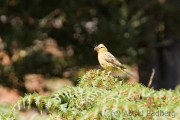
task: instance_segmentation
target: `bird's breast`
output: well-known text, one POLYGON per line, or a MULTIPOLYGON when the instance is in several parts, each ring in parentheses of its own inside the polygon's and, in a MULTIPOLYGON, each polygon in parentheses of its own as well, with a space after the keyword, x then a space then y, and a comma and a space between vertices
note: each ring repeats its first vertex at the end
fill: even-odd
POLYGON ((105 56, 101 53, 99 54, 98 55, 98 59, 101 66, 106 70, 111 71, 115 71, 117 69, 112 63, 108 62, 104 59, 105 56))

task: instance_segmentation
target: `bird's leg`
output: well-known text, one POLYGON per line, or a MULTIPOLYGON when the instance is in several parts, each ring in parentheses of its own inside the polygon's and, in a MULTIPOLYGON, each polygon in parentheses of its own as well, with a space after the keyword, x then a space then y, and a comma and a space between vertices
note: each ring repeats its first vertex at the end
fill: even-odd
POLYGON ((111 71, 110 72, 109 70, 108 75, 110 75, 111 71))

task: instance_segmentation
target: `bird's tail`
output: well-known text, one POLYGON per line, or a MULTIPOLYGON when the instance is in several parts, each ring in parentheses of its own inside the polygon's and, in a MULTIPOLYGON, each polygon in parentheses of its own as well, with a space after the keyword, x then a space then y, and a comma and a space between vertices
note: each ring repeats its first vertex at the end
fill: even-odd
POLYGON ((123 69, 124 72, 129 76, 136 79, 137 81, 138 78, 135 74, 126 69, 123 69))

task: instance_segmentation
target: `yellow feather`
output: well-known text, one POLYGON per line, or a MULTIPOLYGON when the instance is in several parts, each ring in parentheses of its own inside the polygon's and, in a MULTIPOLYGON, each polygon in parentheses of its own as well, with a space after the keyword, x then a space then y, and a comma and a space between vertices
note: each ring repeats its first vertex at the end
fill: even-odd
POLYGON ((133 73, 127 70, 110 52, 108 52, 108 49, 102 44, 100 44, 94 48, 95 52, 96 50, 98 54, 98 59, 100 64, 105 70, 110 71, 121 71, 125 73, 131 77, 132 77, 136 78, 134 74, 133 76, 133 73))

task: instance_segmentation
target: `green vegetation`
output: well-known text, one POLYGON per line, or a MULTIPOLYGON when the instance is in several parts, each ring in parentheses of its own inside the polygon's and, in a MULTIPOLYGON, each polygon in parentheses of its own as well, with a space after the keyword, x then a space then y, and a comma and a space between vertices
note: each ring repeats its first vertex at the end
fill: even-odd
POLYGON ((135 83, 129 84, 125 83, 120 79, 107 74, 105 71, 99 70, 94 69, 87 72, 79 79, 79 84, 74 87, 65 87, 56 91, 50 96, 41 96, 36 93, 27 95, 19 99, 14 105, 11 112, 7 117, 12 119, 14 118, 13 114, 17 107, 20 111, 22 107, 23 108, 31 109, 33 107, 37 107, 41 114, 46 109, 48 116, 47 120, 57 120, 61 119, 66 120, 71 120, 76 119, 76 120, 99 119, 104 119, 108 120, 111 119, 115 120, 122 119, 131 119, 135 120, 144 119, 180 119, 180 93, 172 90, 165 90, 163 89, 158 91, 150 89, 140 84, 135 83))
MULTIPOLYGON (((11 107, 7 105, 1 104, 0 105, 0 120, 8 120, 9 112, 11 111, 11 107)), ((14 110, 12 114, 14 117, 12 118, 17 119, 18 119, 17 115, 18 117, 18 110, 14 110)))
MULTIPOLYGON (((0 85, 6 88, 11 89, 17 90, 18 95, 23 97, 12 106, 12 109, 5 105, 0 105, 0 119, 4 120, 8 119, 20 119, 16 113, 16 110, 37 108, 42 113, 47 112, 49 119, 57 118, 68 119, 114 119, 118 118, 137 119, 162 119, 167 118, 171 119, 175 118, 180 119, 179 100, 180 87, 179 83, 180 63, 179 58, 180 54, 179 50, 180 46, 180 15, 180 4, 179 0, 90 0, 0 0, 0 85), (98 68, 97 52, 93 52, 93 46, 97 44, 103 43, 108 49, 121 63, 131 65, 135 64, 139 68, 135 70, 139 74, 140 84, 126 84, 122 78, 110 76, 107 72, 99 70, 91 70, 85 74, 86 69, 98 68), (76 86, 72 87, 65 87, 47 96, 41 94, 52 91, 43 84, 47 79, 56 80, 52 78, 58 78, 71 80, 76 86), (154 76, 152 85, 155 90, 150 89, 142 85, 147 85, 152 68, 155 68, 156 72, 154 76), (170 89, 174 89, 176 85, 176 90, 165 90, 160 88, 170 89), (28 94, 33 91, 40 93, 28 94), (158 116, 158 110, 162 115, 158 116), (78 77, 83 75, 78 81, 78 77)), ((57 88, 57 85, 48 81, 48 85, 57 88)))

